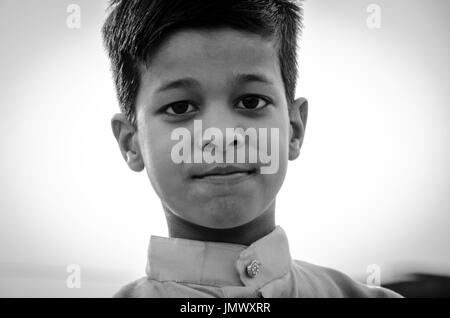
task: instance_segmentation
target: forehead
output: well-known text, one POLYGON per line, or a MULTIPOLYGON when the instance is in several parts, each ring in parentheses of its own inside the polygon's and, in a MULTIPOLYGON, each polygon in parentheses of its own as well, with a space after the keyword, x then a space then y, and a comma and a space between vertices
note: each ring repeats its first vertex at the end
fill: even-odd
POLYGON ((208 84, 222 83, 237 74, 242 73, 250 74, 255 73, 261 74, 277 84, 282 84, 281 76, 275 40, 262 37, 256 34, 238 31, 233 29, 216 29, 214 30, 184 30, 176 32, 167 38, 159 48, 148 64, 142 75, 144 84, 155 86, 164 81, 173 80, 182 77, 192 77, 203 83, 208 84))

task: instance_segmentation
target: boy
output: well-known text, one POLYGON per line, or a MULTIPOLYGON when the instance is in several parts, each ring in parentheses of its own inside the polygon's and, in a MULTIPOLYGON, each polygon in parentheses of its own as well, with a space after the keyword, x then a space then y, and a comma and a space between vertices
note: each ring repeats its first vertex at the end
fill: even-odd
POLYGON ((145 169, 152 185, 161 200, 167 221, 170 238, 152 237, 150 242, 146 277, 125 286, 117 293, 117 297, 387 297, 399 295, 381 288, 369 288, 336 271, 303 262, 291 260, 287 239, 281 227, 275 225, 275 199, 285 177, 288 161, 298 158, 304 136, 308 110, 307 99, 294 97, 297 73, 296 56, 296 39, 301 27, 301 8, 289 0, 115 0, 103 29, 104 42, 111 61, 121 112, 112 118, 112 130, 130 170, 139 172, 145 169))

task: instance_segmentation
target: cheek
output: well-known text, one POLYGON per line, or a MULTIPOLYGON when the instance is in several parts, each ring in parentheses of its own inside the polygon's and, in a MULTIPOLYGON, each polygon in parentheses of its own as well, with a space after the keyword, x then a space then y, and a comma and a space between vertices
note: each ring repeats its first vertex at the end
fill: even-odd
POLYGON ((139 140, 141 147, 142 154, 146 168, 152 170, 158 171, 159 170, 164 170, 168 168, 167 166, 171 163, 170 158, 170 152, 172 144, 170 139, 171 131, 169 128, 162 125, 156 120, 148 120, 142 127, 139 127, 140 136, 139 140))
POLYGON ((176 190, 180 183, 179 179, 182 174, 182 165, 176 164, 171 160, 171 151, 174 142, 170 140, 170 132, 165 133, 165 130, 154 127, 154 129, 143 132, 144 136, 141 139, 141 150, 146 170, 149 178, 155 190, 162 198, 166 197, 171 193, 176 190))
POLYGON ((262 176, 264 184, 263 186, 264 192, 263 198, 265 198, 265 204, 270 204, 272 200, 276 197, 282 186, 286 176, 288 161, 288 146, 287 139, 283 137, 282 131, 280 130, 279 146, 278 157, 277 169, 276 173, 263 175, 262 176))
POLYGON ((272 174, 265 174, 268 185, 269 191, 277 193, 280 189, 284 181, 286 175, 288 162, 288 149, 286 139, 282 139, 280 135, 280 142, 278 146, 279 148, 277 162, 273 162, 272 165, 273 166, 272 170, 275 170, 275 166, 277 167, 276 172, 272 174))
POLYGON ((275 148, 278 148, 280 173, 285 173, 288 162, 289 152, 289 145, 290 123, 288 114, 285 110, 278 115, 275 125, 279 132, 278 143, 275 148))
POLYGON ((287 170, 288 161, 289 153, 289 130, 290 126, 289 119, 288 115, 283 113, 281 117, 280 115, 278 130, 279 128, 278 149, 278 165, 279 167, 277 172, 274 176, 274 180, 273 181, 276 185, 276 187, 280 188, 284 180, 287 170))

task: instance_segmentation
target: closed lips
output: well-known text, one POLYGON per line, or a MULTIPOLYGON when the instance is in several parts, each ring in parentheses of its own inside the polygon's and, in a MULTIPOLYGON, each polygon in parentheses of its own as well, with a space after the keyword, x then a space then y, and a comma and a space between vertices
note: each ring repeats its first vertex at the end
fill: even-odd
POLYGON ((216 167, 207 171, 194 175, 194 178, 201 178, 211 176, 225 176, 229 175, 245 173, 249 174, 256 173, 257 169, 253 167, 235 167, 231 166, 229 167, 216 167))

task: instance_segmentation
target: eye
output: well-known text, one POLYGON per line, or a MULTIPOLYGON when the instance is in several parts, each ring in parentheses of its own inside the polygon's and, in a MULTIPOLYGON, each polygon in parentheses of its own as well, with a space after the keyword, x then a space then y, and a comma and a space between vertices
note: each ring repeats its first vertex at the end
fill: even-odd
POLYGON ((270 102, 264 98, 257 96, 252 96, 246 96, 241 99, 238 104, 237 108, 240 108, 250 110, 254 110, 263 108, 270 104, 270 102))
POLYGON ((166 106, 164 111, 170 115, 181 115, 195 111, 195 107, 190 103, 187 101, 179 101, 181 102, 176 102, 166 106))

